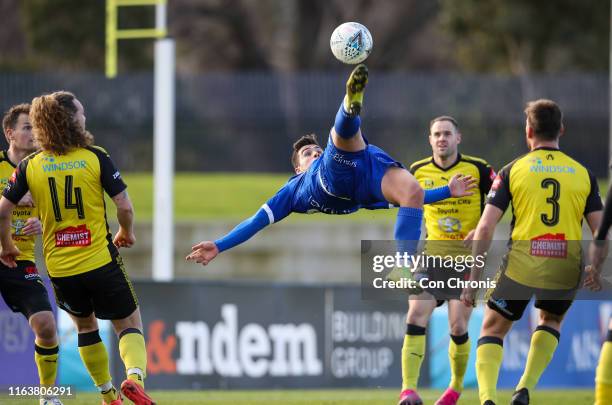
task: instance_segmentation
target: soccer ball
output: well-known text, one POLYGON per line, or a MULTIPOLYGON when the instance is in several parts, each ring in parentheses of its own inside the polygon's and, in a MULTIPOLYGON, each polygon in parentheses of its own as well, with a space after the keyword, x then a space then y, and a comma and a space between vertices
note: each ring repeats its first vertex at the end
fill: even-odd
POLYGON ((372 50, 373 42, 372 37, 368 29, 362 24, 355 22, 347 22, 338 26, 331 35, 330 44, 332 52, 337 59, 346 64, 355 64, 363 62, 368 56, 372 50))

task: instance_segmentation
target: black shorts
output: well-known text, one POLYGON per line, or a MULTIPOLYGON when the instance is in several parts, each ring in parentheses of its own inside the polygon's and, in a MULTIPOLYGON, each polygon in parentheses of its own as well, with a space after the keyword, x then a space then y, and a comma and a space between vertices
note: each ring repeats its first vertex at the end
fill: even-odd
POLYGON ((14 312, 21 312, 28 320, 32 314, 42 311, 52 311, 47 291, 45 287, 34 263, 30 261, 17 261, 17 268, 10 268, 0 263, 0 293, 7 305, 14 312))
POLYGON ((502 273, 499 278, 496 286, 487 302, 488 307, 494 310, 507 319, 512 321, 516 321, 520 319, 529 303, 530 299, 535 295, 535 307, 558 316, 564 315, 568 310, 572 304, 577 291, 576 289, 562 290, 555 290, 536 288, 523 285, 511 279, 502 273))
POLYGON ((109 263, 99 268, 73 276, 59 277, 50 277, 54 290, 58 307, 77 317, 87 317, 94 313, 97 318, 114 320, 126 318, 137 308, 138 302, 134 289, 125 271, 121 256, 117 256, 109 263))
POLYGON ((462 286, 454 280, 469 280, 470 274, 469 270, 463 269, 459 271, 455 269, 431 266, 426 269, 422 268, 416 271, 415 278, 419 280, 427 277, 427 285, 422 289, 432 295, 437 300, 437 306, 442 306, 447 300, 459 300, 462 292, 462 286))

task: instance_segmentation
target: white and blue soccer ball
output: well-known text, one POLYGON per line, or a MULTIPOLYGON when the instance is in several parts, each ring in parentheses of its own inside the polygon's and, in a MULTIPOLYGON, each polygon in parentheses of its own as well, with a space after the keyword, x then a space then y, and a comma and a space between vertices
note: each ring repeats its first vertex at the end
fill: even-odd
POLYGON ((338 26, 331 35, 330 44, 332 52, 337 59, 346 64, 357 64, 363 62, 372 51, 373 43, 372 37, 368 29, 362 24, 355 22, 347 22, 338 26))

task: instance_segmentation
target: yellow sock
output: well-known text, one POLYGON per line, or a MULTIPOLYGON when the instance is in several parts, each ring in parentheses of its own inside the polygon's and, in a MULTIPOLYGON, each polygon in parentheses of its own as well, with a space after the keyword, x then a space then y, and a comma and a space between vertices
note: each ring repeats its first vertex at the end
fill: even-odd
POLYGON ((113 401, 117 399, 118 395, 117 390, 113 387, 111 387, 111 388, 105 391, 101 391, 101 394, 105 402, 105 403, 109 404, 113 401))
POLYGON ((57 362, 59 349, 58 345, 52 346, 45 346, 35 343, 35 362, 37 366, 41 386, 54 386, 56 380, 58 364, 57 362))
POLYGON ((100 390, 105 401, 109 403, 117 398, 117 394, 112 385, 112 381, 109 368, 109 360, 107 351, 99 335, 98 329, 96 331, 78 334, 78 347, 81 358, 95 384, 100 390))
POLYGON ((603 405, 612 404, 612 330, 609 330, 607 341, 603 344, 599 361, 596 373, 595 405, 603 405))
POLYGON ((411 324, 407 324, 407 332, 404 338, 401 361, 402 371, 402 391, 409 389, 416 389, 420 372, 421 365, 425 354, 426 342, 426 338, 425 334, 426 328, 411 324))
POLYGON ((451 372, 451 378, 449 386, 452 389, 458 392, 462 392, 465 373, 467 369, 468 362, 471 346, 467 332, 463 335, 457 336, 452 335, 449 344, 449 357, 451 372))
POLYGON ((532 336, 530 347, 524 372, 515 390, 526 388, 531 392, 534 390, 542 374, 552 359, 554 353, 558 345, 559 339, 559 332, 552 328, 545 326, 538 326, 532 336))
POLYGON ((144 337, 138 329, 133 328, 129 328, 120 333, 119 344, 119 348, 120 356, 125 366, 126 370, 127 378, 134 381, 143 387, 144 387, 144 379, 146 375, 147 356, 144 337))
POLYGON ((476 358, 476 372, 479 390, 480 403, 484 403, 488 399, 498 404, 496 387, 500 368, 502 363, 503 355, 503 340, 496 337, 486 336, 478 339, 478 344, 476 358))

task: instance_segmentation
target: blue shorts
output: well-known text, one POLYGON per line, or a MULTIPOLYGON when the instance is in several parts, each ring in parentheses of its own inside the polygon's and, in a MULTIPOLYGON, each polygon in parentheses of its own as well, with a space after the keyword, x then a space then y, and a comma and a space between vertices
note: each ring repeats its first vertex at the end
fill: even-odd
POLYGON ((391 167, 405 168, 401 163, 395 160, 380 148, 367 143, 366 149, 358 152, 346 152, 336 148, 330 136, 322 158, 321 167, 321 175, 326 191, 335 196, 344 199, 351 200, 363 207, 382 203, 386 203, 381 187, 382 179, 386 172, 391 167))

